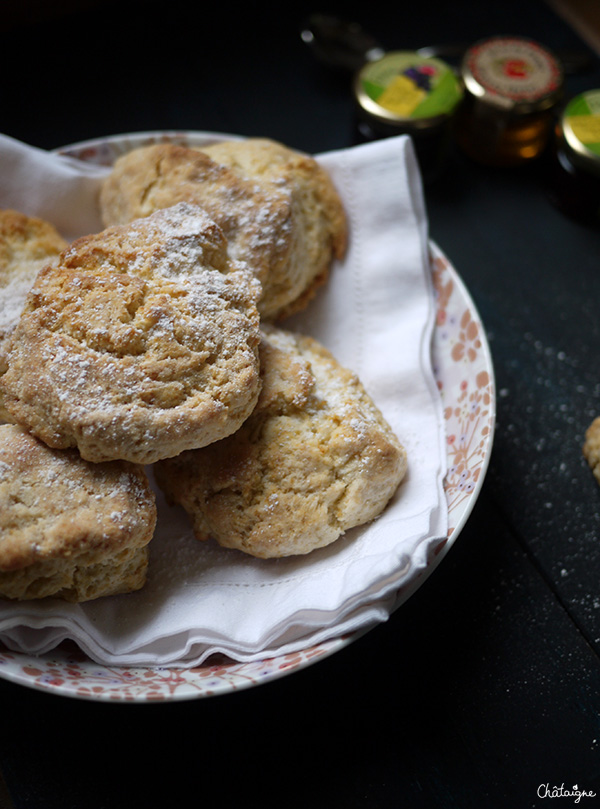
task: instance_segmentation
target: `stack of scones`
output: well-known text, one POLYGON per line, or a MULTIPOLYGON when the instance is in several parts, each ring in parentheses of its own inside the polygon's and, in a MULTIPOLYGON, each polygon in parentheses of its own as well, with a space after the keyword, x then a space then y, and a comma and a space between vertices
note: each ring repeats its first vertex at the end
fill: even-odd
POLYGON ((141 589, 146 579, 149 546, 157 521, 155 496, 148 477, 149 469, 169 502, 185 508, 197 537, 262 559, 304 554, 332 543, 347 530, 370 521, 383 511, 407 472, 406 452, 359 380, 311 336, 283 329, 282 320, 306 308, 328 278, 333 262, 344 258, 349 234, 342 202, 327 172, 313 158, 268 139, 218 142, 199 149, 164 143, 134 149, 119 157, 100 189, 99 203, 105 230, 66 244, 50 223, 10 210, 0 211, 0 585, 0 596, 12 599, 57 597, 76 602, 141 589))

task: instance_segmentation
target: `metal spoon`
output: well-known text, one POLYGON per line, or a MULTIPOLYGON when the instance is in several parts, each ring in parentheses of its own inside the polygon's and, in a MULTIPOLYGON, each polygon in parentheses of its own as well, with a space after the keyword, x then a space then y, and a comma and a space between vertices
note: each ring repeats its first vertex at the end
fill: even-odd
POLYGON ((349 71, 358 70, 364 63, 381 57, 385 52, 378 42, 357 23, 340 19, 330 15, 314 13, 309 17, 301 30, 301 38, 312 50, 318 61, 329 67, 349 71))
MULTIPOLYGON (((379 42, 358 23, 325 14, 316 13, 311 15, 301 29, 301 39, 310 47, 318 61, 333 69, 356 72, 364 63, 381 57, 387 51, 379 42)), ((415 51, 423 57, 437 57, 457 67, 469 45, 465 43, 448 43, 421 47, 415 51)), ((562 65, 566 75, 582 74, 593 67, 593 57, 581 50, 563 50, 556 54, 562 65)))

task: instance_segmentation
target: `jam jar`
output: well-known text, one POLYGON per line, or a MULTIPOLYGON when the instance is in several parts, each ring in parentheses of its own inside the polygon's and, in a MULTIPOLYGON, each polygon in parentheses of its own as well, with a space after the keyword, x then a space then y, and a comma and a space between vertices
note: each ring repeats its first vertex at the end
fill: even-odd
POLYGON ((551 199, 559 209, 574 219, 588 225, 600 226, 600 89, 591 89, 572 98, 565 106, 556 125, 548 166, 544 167, 548 193, 551 199))
POLYGON ((413 51, 389 51, 379 58, 367 62, 356 74, 354 84, 357 141, 362 142, 403 134, 411 136, 419 163, 424 182, 430 182, 438 176, 444 166, 451 139, 451 120, 462 97, 462 83, 452 68, 440 59, 422 56, 413 51))
POLYGON ((532 40, 523 37, 495 36, 477 42, 465 52, 461 67, 461 74, 464 85, 464 98, 456 118, 455 137, 460 147, 470 158, 485 165, 515 166, 542 155, 551 134, 556 109, 562 98, 564 80, 562 67, 559 61, 547 48, 532 40))

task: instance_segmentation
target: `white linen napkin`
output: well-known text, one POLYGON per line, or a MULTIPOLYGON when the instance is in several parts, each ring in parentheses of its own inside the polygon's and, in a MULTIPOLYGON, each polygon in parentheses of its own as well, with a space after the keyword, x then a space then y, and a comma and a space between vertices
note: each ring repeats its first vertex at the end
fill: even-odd
POLYGON ((0 134, 0 208, 11 208, 31 216, 37 216, 51 222, 68 241, 83 235, 101 230, 102 224, 97 203, 98 184, 107 172, 107 168, 66 157, 60 157, 41 149, 24 144, 12 138, 0 134))
MULTIPOLYGON (((312 335, 329 348, 340 362, 356 372, 408 451, 408 475, 385 512, 371 524, 351 530, 331 546, 301 557, 264 561, 194 539, 185 512, 168 506, 157 488, 159 520, 151 545, 148 583, 140 592, 74 605, 55 599, 16 603, 0 602, 0 639, 13 650, 42 654, 69 637, 98 663, 109 665, 164 666, 197 666, 217 651, 239 661, 259 660, 300 649, 386 620, 402 593, 426 567, 433 549, 446 538, 448 513, 443 487, 446 463, 443 411, 430 363, 435 311, 428 252, 428 229, 420 177, 410 139, 399 137, 317 156, 330 172, 345 204, 350 223, 350 245, 345 261, 335 264, 328 282, 306 311, 285 322, 284 327, 312 335)), ((37 150, 0 136, 0 207, 12 207, 50 219, 68 238, 101 228, 96 202, 98 186, 106 170, 37 150)))

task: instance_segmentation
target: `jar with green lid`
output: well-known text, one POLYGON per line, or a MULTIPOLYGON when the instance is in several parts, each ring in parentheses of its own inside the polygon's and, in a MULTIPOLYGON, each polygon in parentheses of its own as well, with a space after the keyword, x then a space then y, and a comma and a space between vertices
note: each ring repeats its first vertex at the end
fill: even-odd
POLYGON ((411 51, 391 51, 379 58, 368 62, 359 70, 355 78, 354 91, 357 115, 356 127, 359 141, 368 141, 403 134, 412 136, 424 181, 428 182, 437 176, 444 164, 448 147, 451 141, 450 123, 462 95, 462 85, 455 73, 445 62, 436 58, 425 57, 411 51))
POLYGON ((600 225, 600 89, 591 89, 572 98, 564 109, 556 126, 550 165, 546 171, 549 195, 558 208, 573 218, 583 223, 595 225, 600 225))
POLYGON ((523 37, 495 36, 476 43, 465 52, 461 67, 461 74, 464 85, 464 99, 457 116, 455 133, 457 141, 465 153, 476 161, 487 165, 514 166, 539 157, 544 151, 552 131, 554 113, 562 97, 564 79, 561 63, 547 48, 532 40, 523 37))

